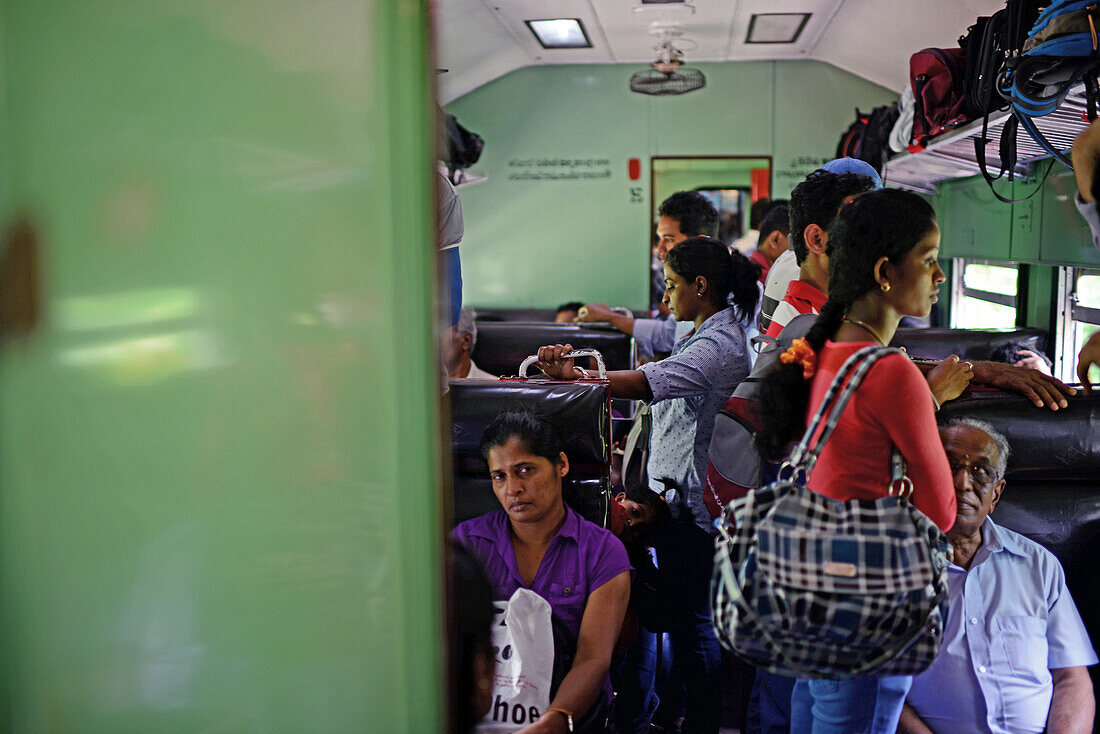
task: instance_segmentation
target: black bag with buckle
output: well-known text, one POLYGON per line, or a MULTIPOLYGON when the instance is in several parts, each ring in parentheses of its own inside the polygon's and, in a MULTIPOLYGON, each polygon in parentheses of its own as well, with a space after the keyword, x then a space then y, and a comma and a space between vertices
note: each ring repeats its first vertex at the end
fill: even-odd
POLYGON ((890 150, 888 144, 890 133, 900 114, 897 102, 875 108, 869 113, 863 113, 857 107, 855 120, 845 131, 838 144, 835 157, 852 157, 870 163, 881 175, 890 150))
POLYGON ((990 141, 988 137, 988 119, 990 114, 1007 107, 1009 103, 999 88, 1001 73, 1007 64, 1018 60, 1029 30, 1039 14, 1041 4, 1035 0, 1008 0, 1005 8, 990 16, 978 18, 959 41, 966 54, 967 70, 965 81, 965 97, 968 114, 972 119, 983 119, 982 134, 974 140, 976 158, 981 172, 995 197, 1006 203, 1017 202, 1001 195, 992 184, 1003 177, 1013 180, 1017 158, 1018 121, 1015 117, 1009 118, 1002 128, 998 147, 999 169, 995 176, 989 173, 986 157, 986 147, 990 141))

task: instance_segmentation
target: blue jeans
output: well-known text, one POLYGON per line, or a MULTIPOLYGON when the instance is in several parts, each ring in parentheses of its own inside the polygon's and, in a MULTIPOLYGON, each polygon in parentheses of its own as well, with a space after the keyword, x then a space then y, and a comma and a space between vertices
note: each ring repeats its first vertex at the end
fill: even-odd
POLYGON ((648 731, 650 722, 657 708, 659 700, 655 692, 658 634, 640 627, 638 638, 634 645, 612 661, 612 679, 616 692, 613 714, 616 732, 620 734, 643 734, 648 731))
POLYGON ((895 734, 906 696, 912 682, 912 676, 866 676, 847 680, 798 680, 795 685, 791 703, 791 731, 808 734, 895 734))
POLYGON ((796 680, 792 678, 777 675, 758 669, 753 684, 748 709, 746 734, 789 734, 791 730, 791 705, 792 693, 796 680))
POLYGON ((663 577, 668 579, 675 608, 675 618, 669 631, 675 668, 681 675, 684 689, 684 711, 683 734, 718 734, 721 715, 721 648, 713 629, 710 608, 710 584, 714 553, 714 539, 691 522, 678 521, 666 541, 657 547, 658 564, 663 577))

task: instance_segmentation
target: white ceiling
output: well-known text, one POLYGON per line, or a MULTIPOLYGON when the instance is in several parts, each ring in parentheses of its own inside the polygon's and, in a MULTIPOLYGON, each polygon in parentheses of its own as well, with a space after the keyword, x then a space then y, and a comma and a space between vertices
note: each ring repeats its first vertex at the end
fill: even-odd
POLYGON ((520 67, 547 64, 614 63, 640 65, 653 61, 655 40, 647 32, 653 21, 671 21, 683 24, 687 41, 679 43, 687 63, 775 59, 810 59, 826 62, 897 91, 907 83, 909 55, 927 46, 952 47, 979 15, 988 15, 1004 6, 1004 0, 687 0, 694 8, 660 5, 641 6, 640 0, 435 0, 436 64, 450 71, 439 78, 440 101, 446 103, 520 67), (753 13, 813 13, 797 43, 789 45, 743 43, 753 13), (523 20, 576 17, 582 20, 594 48, 543 50, 523 20))

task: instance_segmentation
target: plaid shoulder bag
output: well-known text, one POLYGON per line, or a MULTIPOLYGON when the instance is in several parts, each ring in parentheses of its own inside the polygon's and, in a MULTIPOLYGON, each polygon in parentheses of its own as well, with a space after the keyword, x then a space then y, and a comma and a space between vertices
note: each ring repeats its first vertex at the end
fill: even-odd
POLYGON ((926 670, 939 651, 946 615, 947 567, 951 549, 945 534, 907 500, 913 490, 899 451, 893 450, 893 480, 887 497, 872 501, 837 501, 807 489, 806 480, 849 399, 873 364, 882 357, 902 350, 882 347, 865 347, 846 360, 777 481, 730 503, 719 518, 711 601, 715 632, 725 648, 753 665, 779 675, 804 678, 846 678, 864 675, 909 675, 926 670))

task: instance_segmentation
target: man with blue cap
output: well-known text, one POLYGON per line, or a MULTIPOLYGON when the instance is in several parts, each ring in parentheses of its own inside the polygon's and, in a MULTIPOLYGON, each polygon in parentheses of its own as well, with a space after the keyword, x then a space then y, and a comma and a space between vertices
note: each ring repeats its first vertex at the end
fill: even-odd
POLYGON ((802 313, 817 313, 826 300, 828 258, 823 252, 829 238, 827 233, 841 204, 857 194, 867 190, 882 188, 882 179, 874 168, 862 160, 846 157, 833 160, 814 172, 795 188, 790 200, 790 248, 775 261, 769 274, 762 303, 760 329, 774 337, 791 319, 802 313))

